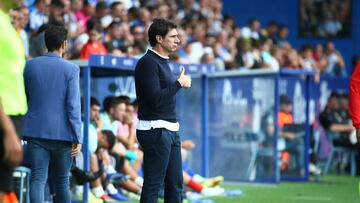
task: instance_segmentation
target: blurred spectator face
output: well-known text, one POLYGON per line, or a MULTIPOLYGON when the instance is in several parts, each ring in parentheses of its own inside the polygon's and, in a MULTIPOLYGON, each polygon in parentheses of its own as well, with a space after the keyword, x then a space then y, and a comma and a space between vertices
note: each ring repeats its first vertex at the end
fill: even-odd
POLYGON ((289 101, 289 103, 285 103, 280 105, 280 111, 288 113, 291 113, 292 111, 292 105, 289 101))
POLYGON ((38 0, 36 4, 36 8, 39 9, 37 10, 44 13, 47 12, 48 6, 50 3, 49 1, 42 0, 38 0))
POLYGON ((107 15, 108 13, 109 15, 110 10, 106 5, 106 3, 104 2, 98 2, 96 8, 96 16, 97 18, 101 18, 107 15))
POLYGON ((158 11, 159 9, 159 14, 158 12, 159 17, 161 17, 167 19, 168 19, 170 15, 169 11, 170 9, 168 5, 164 4, 162 4, 161 6, 160 4, 158 11))
POLYGON ((216 42, 216 37, 213 35, 209 35, 206 37, 205 46, 209 46, 212 47, 216 42))
POLYGON ((207 64, 215 62, 214 61, 214 57, 213 53, 205 53, 201 58, 201 63, 207 64))
POLYGON ((349 108, 349 102, 348 97, 342 96, 341 97, 339 102, 339 104, 340 102, 339 107, 344 110, 348 110, 349 108))
POLYGON ((322 55, 323 51, 323 46, 321 44, 317 44, 314 49, 314 53, 315 52, 322 55))
POLYGON ((258 31, 260 28, 260 22, 258 20, 254 20, 250 25, 250 29, 254 31, 258 31))
POLYGON ((50 6, 50 16, 57 21, 62 22, 65 20, 63 18, 64 14, 64 8, 57 6, 50 6))
POLYGON ((112 8, 111 12, 113 17, 116 18, 122 19, 124 15, 128 14, 127 13, 125 7, 125 5, 121 3, 118 4, 112 8))
POLYGON ((97 119, 99 118, 100 106, 96 105, 92 105, 90 109, 90 119, 93 120, 97 119))
POLYGON ((291 50, 288 54, 288 59, 291 61, 296 61, 298 59, 298 55, 297 50, 293 49, 291 49, 291 50))
POLYGON ((184 47, 184 51, 188 54, 190 54, 192 49, 192 44, 190 43, 186 44, 184 47))
POLYGON ((120 24, 118 25, 114 25, 109 31, 112 38, 116 39, 120 39, 122 35, 121 25, 120 24))
POLYGON ((130 29, 127 23, 122 23, 121 26, 121 34, 123 37, 128 35, 129 37, 130 35, 130 29))
POLYGON ((91 42, 95 42, 99 41, 101 37, 101 32, 100 34, 97 30, 93 29, 94 30, 90 30, 88 33, 89 37, 89 39, 91 42))
POLYGON ((206 32, 207 30, 205 25, 201 23, 201 24, 195 26, 193 31, 194 37, 197 40, 202 41, 203 38, 204 40, 206 36, 206 32))
POLYGON ((72 11, 73 11, 75 12, 83 9, 83 1, 81 0, 71 0, 71 7, 72 11))
POLYGON ((150 16, 151 18, 150 11, 149 13, 148 9, 145 8, 141 8, 140 11, 140 18, 139 16, 140 20, 139 18, 140 22, 141 22, 145 24, 146 24, 151 20, 150 16))
POLYGON ((187 43, 187 37, 185 31, 182 29, 178 29, 179 39, 181 44, 180 45, 181 47, 185 47, 185 46, 187 43))
POLYGON ((69 13, 71 10, 71 4, 70 0, 62 0, 62 2, 64 5, 63 12, 65 13, 69 13))
POLYGON ((14 28, 18 29, 20 28, 20 24, 21 18, 19 11, 13 10, 12 9, 9 13, 9 14, 11 21, 11 22, 14 27, 14 28))
POLYGON ((280 65, 284 63, 283 54, 282 50, 280 48, 276 47, 274 47, 271 51, 272 56, 278 61, 280 65))
POLYGON ((132 29, 131 33, 134 37, 134 40, 140 40, 138 41, 144 40, 144 28, 141 26, 136 26, 132 29))
POLYGON ((224 45, 225 44, 228 42, 228 33, 225 31, 221 31, 218 36, 217 41, 224 45))
POLYGON ((125 103, 121 103, 117 105, 114 110, 109 113, 111 113, 113 118, 116 120, 123 121, 124 117, 126 114, 126 105, 125 103))
POLYGON ((98 145, 103 148, 107 149, 110 148, 110 144, 107 139, 107 135, 106 135, 102 133, 101 132, 102 136, 99 136, 98 139, 98 145))
POLYGON ((21 28, 25 28, 29 20, 29 9, 26 7, 22 7, 20 10, 21 20, 20 24, 21 28))
POLYGON ((328 107, 335 110, 339 108, 339 101, 337 97, 331 97, 330 99, 329 97, 328 106, 328 107))
POLYGON ((278 28, 276 24, 270 24, 269 26, 268 24, 267 30, 269 34, 276 33, 278 30, 278 28))
POLYGON ((333 52, 335 50, 335 46, 334 43, 330 42, 329 41, 326 45, 326 48, 327 52, 333 52))
POLYGON ((287 38, 288 34, 288 28, 286 27, 282 27, 279 31, 279 36, 284 39, 287 38))
POLYGON ((84 7, 84 11, 87 16, 94 16, 96 7, 96 3, 91 2, 91 3, 86 4, 84 7))
POLYGON ((309 49, 305 49, 303 52, 304 59, 305 58, 312 58, 313 57, 313 53, 312 49, 308 48, 309 49))

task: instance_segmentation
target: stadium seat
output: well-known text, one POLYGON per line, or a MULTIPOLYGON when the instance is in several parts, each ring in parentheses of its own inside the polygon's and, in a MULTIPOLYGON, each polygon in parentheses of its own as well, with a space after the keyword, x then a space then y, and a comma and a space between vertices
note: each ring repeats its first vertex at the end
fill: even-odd
POLYGON ((338 154, 342 156, 348 156, 350 161, 350 174, 353 176, 357 175, 356 174, 356 162, 355 155, 356 157, 355 151, 341 146, 335 146, 332 141, 340 136, 339 133, 335 133, 327 131, 326 133, 329 140, 330 146, 330 154, 327 160, 324 170, 324 175, 327 175, 331 166, 331 164, 333 161, 335 157, 335 154, 338 154))

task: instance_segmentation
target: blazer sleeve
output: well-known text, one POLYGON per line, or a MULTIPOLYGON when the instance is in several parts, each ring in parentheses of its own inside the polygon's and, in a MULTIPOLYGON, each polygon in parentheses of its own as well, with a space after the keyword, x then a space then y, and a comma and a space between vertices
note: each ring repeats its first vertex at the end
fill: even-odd
POLYGON ((77 66, 72 73, 68 81, 67 89, 66 94, 66 108, 70 126, 72 130, 72 141, 74 144, 78 144, 82 143, 81 130, 81 115, 80 94, 80 89, 79 84, 80 70, 77 66))
POLYGON ((360 129, 360 63, 359 63, 356 68, 350 80, 349 97, 349 111, 353 124, 354 127, 358 129, 359 127, 360 129))

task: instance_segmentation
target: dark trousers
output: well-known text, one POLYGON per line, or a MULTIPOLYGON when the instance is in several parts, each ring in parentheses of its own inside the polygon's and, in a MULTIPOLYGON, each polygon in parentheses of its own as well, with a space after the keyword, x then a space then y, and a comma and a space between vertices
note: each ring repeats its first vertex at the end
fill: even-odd
POLYGON ((159 191, 163 183, 165 187, 165 195, 164 197, 165 203, 182 203, 182 188, 183 182, 182 171, 181 148, 181 144, 179 134, 162 128, 159 129, 153 129, 144 131, 142 130, 137 130, 137 138, 144 152, 144 184, 142 190, 140 203, 156 203, 159 195, 159 191))

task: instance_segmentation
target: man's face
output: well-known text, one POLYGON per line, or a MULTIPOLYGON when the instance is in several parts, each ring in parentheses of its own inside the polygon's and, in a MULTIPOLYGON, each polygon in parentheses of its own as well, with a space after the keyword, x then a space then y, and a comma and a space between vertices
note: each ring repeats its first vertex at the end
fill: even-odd
POLYGON ((115 120, 117 120, 122 121, 126 113, 126 107, 125 103, 121 103, 119 104, 114 108, 113 115, 112 115, 115 120))
POLYGON ((164 38, 160 36, 160 41, 158 41, 160 45, 166 52, 171 53, 176 51, 180 42, 178 33, 176 29, 171 29, 165 36, 164 38))
POLYGON ((120 19, 127 13, 124 5, 123 4, 119 4, 115 6, 112 11, 112 16, 115 18, 120 18, 120 19))
POLYGON ((96 105, 92 105, 90 111, 90 118, 91 120, 95 120, 99 119, 100 106, 96 105))
POLYGON ((100 33, 96 30, 92 29, 94 30, 91 30, 88 32, 89 38, 91 42, 97 42, 101 37, 101 33, 100 33))
POLYGON ((110 145, 108 142, 105 134, 101 133, 101 136, 99 136, 98 143, 101 148, 108 149, 110 145))

